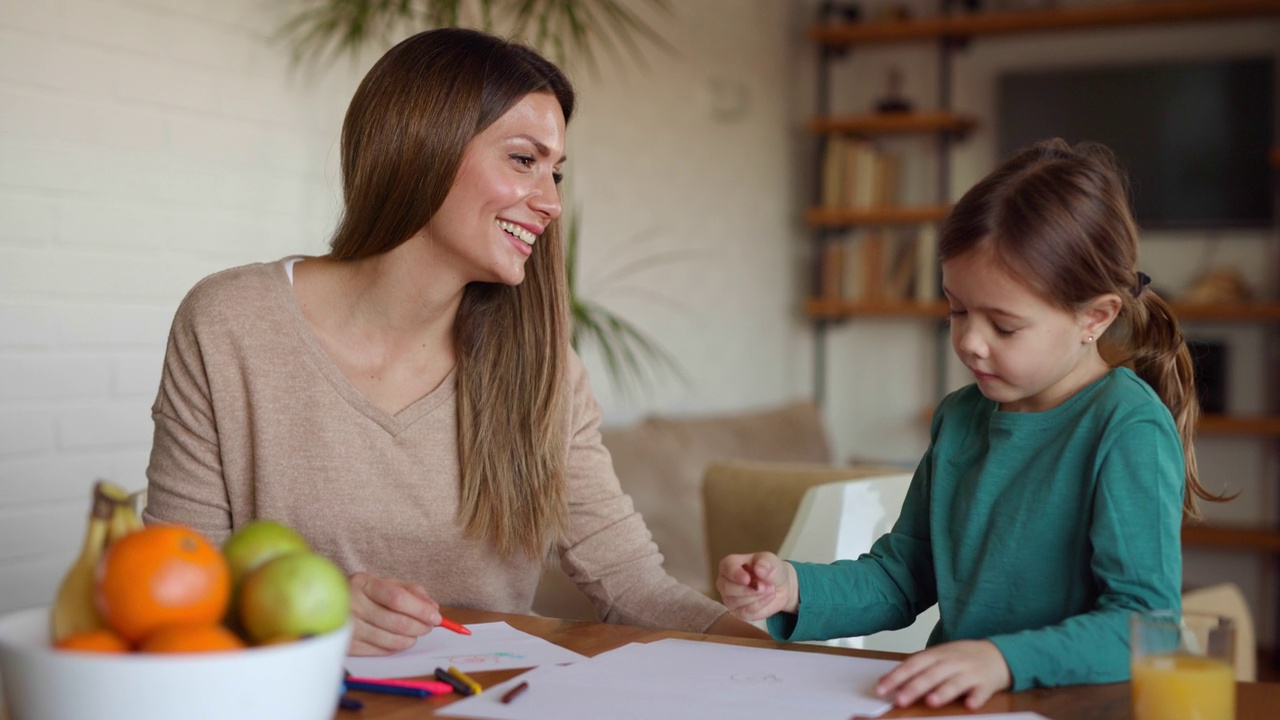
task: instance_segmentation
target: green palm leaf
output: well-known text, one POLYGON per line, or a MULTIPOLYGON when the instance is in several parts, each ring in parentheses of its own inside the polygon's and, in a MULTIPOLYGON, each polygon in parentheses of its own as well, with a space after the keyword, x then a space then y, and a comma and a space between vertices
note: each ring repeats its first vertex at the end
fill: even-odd
POLYGON ((578 351, 587 346, 594 346, 600 353, 610 378, 624 395, 652 389, 653 384, 663 371, 686 383, 687 377, 677 361, 667 350, 644 334, 638 327, 599 304, 581 297, 578 284, 577 254, 580 232, 579 215, 575 212, 567 217, 565 223, 565 240, 566 274, 570 292, 572 331, 571 338, 573 347, 578 351))
MULTIPOLYGON (((596 45, 601 45, 616 55, 624 48, 636 62, 643 63, 643 53, 637 37, 668 52, 672 47, 636 12, 624 6, 622 0, 297 0, 300 9, 284 23, 276 36, 292 44, 295 63, 322 63, 343 55, 356 55, 368 45, 385 45, 406 32, 435 27, 470 26, 523 38, 559 63, 566 64, 581 57, 592 71, 597 67, 596 45)), ((643 0, 663 15, 671 12, 670 0, 643 0)))

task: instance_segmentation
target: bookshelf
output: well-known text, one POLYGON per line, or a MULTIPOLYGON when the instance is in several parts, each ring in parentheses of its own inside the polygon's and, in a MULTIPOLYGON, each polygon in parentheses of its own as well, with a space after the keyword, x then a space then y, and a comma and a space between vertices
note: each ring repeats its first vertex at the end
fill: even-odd
MULTIPOLYGON (((937 16, 852 22, 821 19, 807 35, 819 52, 817 107, 806 129, 819 138, 818 165, 822 165, 824 138, 843 136, 870 138, 905 136, 936 141, 938 176, 932 203, 855 209, 829 207, 819 191, 802 218, 814 240, 814 285, 801 310, 815 326, 814 395, 819 404, 825 400, 827 333, 836 324, 851 322, 931 323, 937 327, 938 367, 948 355, 945 337, 946 303, 937 298, 876 295, 883 283, 865 281, 879 270, 865 266, 866 253, 837 248, 849 237, 939 224, 950 208, 949 156, 954 144, 981 127, 982 119, 961 115, 950 107, 953 55, 985 37, 1095 31, 1112 28, 1275 17, 1280 16, 1280 0, 1134 0, 1130 2, 1056 7, 1041 10, 959 12, 959 2, 940 0, 937 16), (939 107, 914 112, 837 115, 830 113, 831 64, 839 61, 844 53, 862 46, 907 43, 926 45, 937 53, 939 107), (860 262, 865 265, 855 271, 863 277, 861 292, 853 297, 833 289, 837 280, 860 262), (847 266, 842 272, 832 269, 832 261, 847 266)), ((1272 560, 1280 576, 1280 528, 1273 523, 1235 524, 1194 523, 1184 526, 1184 546, 1256 554, 1272 560)), ((1173 305, 1179 321, 1213 324, 1252 325, 1263 328, 1273 357, 1280 357, 1280 299, 1273 294, 1257 302, 1173 305)), ((1207 443, 1222 437, 1250 438, 1265 444, 1271 454, 1265 472, 1274 472, 1280 441, 1280 380, 1271 380, 1266 410, 1255 415, 1205 415, 1198 428, 1207 443)), ((1279 145, 1268 153, 1278 207, 1280 203, 1280 149, 1279 145)), ((1275 610, 1275 645, 1280 648, 1280 610, 1275 610)), ((938 396, 945 387, 945 369, 937 368, 938 396)), ((1270 268, 1273 279, 1280 267, 1270 268)))

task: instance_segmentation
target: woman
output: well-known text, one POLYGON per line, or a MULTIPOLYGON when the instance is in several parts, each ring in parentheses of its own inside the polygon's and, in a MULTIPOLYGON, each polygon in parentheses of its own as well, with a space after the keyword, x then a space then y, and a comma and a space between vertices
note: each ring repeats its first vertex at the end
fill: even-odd
POLYGON ((245 266, 206 277, 186 297, 175 316, 157 402, 146 520, 188 523, 218 542, 250 518, 267 517, 289 524, 349 573, 355 622, 351 653, 378 654, 403 650, 441 621, 438 604, 528 613, 544 560, 553 549, 605 621, 764 636, 717 604, 668 577, 642 520, 621 491, 598 433, 600 413, 579 360, 570 350, 558 187, 574 91, 558 68, 527 48, 470 30, 442 29, 417 34, 392 48, 363 79, 345 117, 341 145, 345 211, 327 256, 245 266))

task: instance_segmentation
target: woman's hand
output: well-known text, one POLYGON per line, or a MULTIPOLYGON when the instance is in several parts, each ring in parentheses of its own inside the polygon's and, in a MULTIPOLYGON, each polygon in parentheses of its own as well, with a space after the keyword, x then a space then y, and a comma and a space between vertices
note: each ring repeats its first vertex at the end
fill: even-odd
POLYGON ((923 697, 927 706, 937 708, 964 696, 966 709, 977 710, 995 693, 1010 686, 1011 678, 1006 661, 995 644, 987 640, 965 640, 942 644, 913 655, 883 677, 877 685, 876 694, 881 697, 891 697, 898 707, 907 707, 923 697))
POLYGON ((406 649, 414 645, 418 637, 431 631, 442 619, 438 605, 422 586, 392 578, 379 577, 359 571, 349 577, 354 625, 353 633, 349 648, 349 655, 387 655, 406 649))
POLYGON ((721 561, 716 586, 726 607, 740 619, 750 621, 766 618, 779 612, 795 612, 798 602, 798 587, 794 568, 772 553, 765 552, 748 555, 737 554, 727 556, 721 561))

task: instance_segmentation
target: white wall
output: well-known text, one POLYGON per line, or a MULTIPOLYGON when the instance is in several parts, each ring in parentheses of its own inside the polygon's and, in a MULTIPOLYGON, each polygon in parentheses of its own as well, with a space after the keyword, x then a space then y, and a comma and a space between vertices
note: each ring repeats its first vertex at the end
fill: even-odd
MULTIPOLYGON (((953 201, 996 164, 995 79, 1004 70, 1276 53, 1280 45, 1280 20, 1265 19, 979 38, 954 56, 953 107, 981 120, 978 129, 954 148, 951 178, 953 201)), ((941 354, 949 368, 943 390, 950 390, 972 381, 951 355, 945 334, 926 323, 889 320, 858 320, 842 324, 830 334, 827 416, 844 455, 913 462, 927 445, 927 426, 921 422, 921 410, 936 400, 936 360, 941 354)), ((1141 265, 1159 287, 1177 297, 1208 265, 1229 265, 1240 270, 1251 287, 1263 297, 1280 298, 1275 231, 1147 233, 1142 239, 1141 265)), ((1201 476, 1210 488, 1241 492, 1238 500, 1203 508, 1210 520, 1280 523, 1280 469, 1276 442, 1265 438, 1201 436, 1196 443, 1201 476)), ((903 72, 905 93, 919 109, 936 107, 939 71, 936 44, 920 43, 855 48, 834 66, 832 107, 838 112, 867 112, 884 89, 889 67, 898 66, 903 72)), ((1268 357, 1263 326, 1198 323, 1183 328, 1191 337, 1229 342, 1229 412, 1245 415, 1267 413, 1267 392, 1274 392, 1275 357, 1268 357)), ((1249 596, 1263 643, 1272 644, 1275 637, 1275 607, 1280 604, 1275 559, 1269 555, 1192 549, 1185 554, 1186 584, 1200 585, 1229 580, 1240 584, 1249 596)), ((917 180, 903 192, 928 201, 936 166, 930 141, 915 139, 892 141, 905 158, 904 175, 917 180)), ((811 61, 799 82, 814 83, 811 61)), ((869 1, 862 4, 873 11, 890 3, 869 1)), ((1098 0, 1066 0, 1062 4, 1099 4, 1098 0)), ((919 13, 934 3, 914 2, 919 13)))
MULTIPOLYGON (((183 293, 202 276, 228 266, 323 250, 338 209, 336 148, 342 114, 353 89, 377 53, 339 64, 318 75, 291 71, 286 47, 268 39, 282 21, 281 4, 264 0, 0 0, 0 611, 47 602, 80 543, 92 479, 107 476, 131 488, 142 488, 151 434, 150 414, 169 322, 183 293)), ((753 407, 808 391, 806 330, 794 311, 800 294, 790 267, 800 242, 789 193, 793 159, 787 135, 790 22, 785 6, 769 1, 702 0, 682 6, 662 25, 678 54, 652 55, 651 71, 619 71, 605 54, 598 78, 577 70, 582 110, 569 131, 571 194, 584 215, 584 279, 588 286, 627 259, 666 249, 689 249, 691 257, 629 281, 677 309, 601 288, 591 294, 636 322, 679 357, 691 380, 688 387, 668 383, 642 402, 613 397, 591 352, 586 355, 611 423, 650 409, 693 412, 753 407), (721 119, 708 97, 724 86, 749 98, 741 114, 721 119)))

